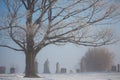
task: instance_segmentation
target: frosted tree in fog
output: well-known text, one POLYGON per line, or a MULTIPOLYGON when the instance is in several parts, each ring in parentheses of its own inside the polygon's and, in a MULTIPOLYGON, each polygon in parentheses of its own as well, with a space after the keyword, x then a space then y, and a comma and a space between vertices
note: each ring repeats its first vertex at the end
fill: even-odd
POLYGON ((101 48, 95 48, 89 49, 83 58, 82 57, 81 64, 81 70, 84 71, 88 71, 95 72, 93 71, 97 72, 98 70, 98 72, 105 71, 110 71, 112 67, 113 64, 114 66, 114 59, 113 52, 112 54, 109 50, 108 52, 108 49, 104 48, 99 47, 101 48))

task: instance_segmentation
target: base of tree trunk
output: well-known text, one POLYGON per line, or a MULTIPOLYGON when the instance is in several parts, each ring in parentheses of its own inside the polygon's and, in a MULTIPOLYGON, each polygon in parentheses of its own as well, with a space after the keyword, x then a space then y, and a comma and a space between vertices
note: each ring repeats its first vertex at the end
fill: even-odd
POLYGON ((36 74, 28 74, 23 77, 35 78, 42 78, 36 74))

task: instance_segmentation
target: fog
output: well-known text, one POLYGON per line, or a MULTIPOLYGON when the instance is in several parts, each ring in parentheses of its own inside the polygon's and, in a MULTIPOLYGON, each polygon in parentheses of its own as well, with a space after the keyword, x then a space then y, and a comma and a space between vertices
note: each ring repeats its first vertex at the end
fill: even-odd
MULTIPOLYGON (((50 68, 51 73, 55 73, 55 71, 56 63, 59 62, 60 66, 60 67, 64 68, 68 68, 67 69, 68 74, 70 70, 74 70, 72 71, 75 72, 75 69, 79 69, 80 67, 79 68, 80 59, 84 56, 86 52, 89 47, 75 45, 71 44, 66 44, 68 45, 60 46, 50 45, 42 49, 37 56, 36 59, 38 63, 38 69, 39 73, 43 73, 43 66, 44 62, 48 59, 49 60, 50 68)), ((18 52, 8 49, 4 48, 0 48, 0 66, 5 66, 7 68, 6 73, 7 73, 11 72, 9 71, 10 67, 14 67, 16 68, 16 72, 18 73, 22 73, 24 72, 25 64, 25 57, 23 53, 24 52, 18 52)), ((120 52, 119 54, 120 50, 119 49, 120 45, 118 44, 113 44, 115 45, 107 46, 110 51, 115 55, 115 64, 116 64, 120 63, 120 52)))

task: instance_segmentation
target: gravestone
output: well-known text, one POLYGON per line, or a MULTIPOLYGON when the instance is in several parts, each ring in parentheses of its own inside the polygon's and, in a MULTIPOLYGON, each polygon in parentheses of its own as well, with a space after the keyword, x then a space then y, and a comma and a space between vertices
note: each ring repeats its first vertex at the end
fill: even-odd
POLYGON ((49 63, 48 59, 47 59, 44 64, 44 73, 50 73, 49 67, 49 63))
POLYGON ((61 68, 61 73, 66 73, 67 71, 67 69, 65 68, 61 68))
POLYGON ((118 72, 120 72, 120 64, 118 64, 118 72))
POLYGON ((76 69, 76 73, 80 73, 80 69, 76 69))
POLYGON ((60 65, 57 61, 56 66, 56 73, 60 73, 60 65))
POLYGON ((0 74, 5 74, 6 69, 5 66, 0 66, 0 74))
POLYGON ((10 71, 11 74, 15 73, 15 69, 16 68, 12 67, 11 66, 10 71))
POLYGON ((116 66, 112 66, 112 67, 111 71, 116 72, 116 66))

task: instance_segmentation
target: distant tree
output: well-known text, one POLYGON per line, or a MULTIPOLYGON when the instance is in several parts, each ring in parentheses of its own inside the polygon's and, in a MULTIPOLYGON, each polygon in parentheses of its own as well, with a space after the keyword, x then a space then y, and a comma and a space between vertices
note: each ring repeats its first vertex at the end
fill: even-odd
POLYGON ((83 67, 81 68, 85 70, 83 71, 106 71, 110 70, 114 62, 114 60, 113 62, 114 57, 112 53, 107 50, 109 49, 103 48, 92 48, 91 50, 90 48, 82 59, 81 64, 85 64, 80 66, 83 67))
POLYGON ((26 61, 25 73, 25 77, 39 77, 36 75, 35 68, 35 63, 34 65, 36 55, 46 46, 50 44, 61 45, 68 43, 73 43, 78 45, 91 46, 98 46, 110 44, 115 42, 114 37, 114 35, 111 30, 102 30, 101 32, 97 31, 96 30, 97 24, 104 24, 113 22, 116 17, 118 16, 117 11, 117 7, 108 0, 0 0, 0 34, 3 34, 2 38, 0 38, 1 42, 0 43, 0 47, 4 47, 12 49, 18 51, 23 51, 25 55, 26 61), (93 31, 87 31, 88 29, 93 27, 95 29, 96 33, 93 34, 93 31))

